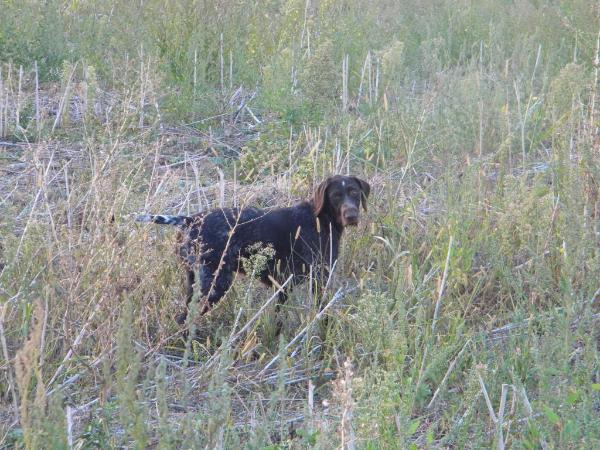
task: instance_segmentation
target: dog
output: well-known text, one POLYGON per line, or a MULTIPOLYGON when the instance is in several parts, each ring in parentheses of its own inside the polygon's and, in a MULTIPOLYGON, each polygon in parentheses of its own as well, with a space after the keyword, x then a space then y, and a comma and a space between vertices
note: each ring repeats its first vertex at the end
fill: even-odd
MULTIPOLYGON (((135 218, 139 222, 173 225, 179 228, 178 241, 178 253, 186 269, 186 311, 175 318, 179 324, 185 323, 189 305, 193 297, 195 280, 199 277, 202 302, 200 314, 204 314, 224 296, 231 286, 235 273, 246 274, 243 263, 261 248, 266 248, 268 254, 272 256, 264 266, 252 274, 267 286, 281 285, 292 275, 290 286, 298 285, 311 276, 322 286, 338 257, 339 244, 344 228, 358 225, 360 207, 367 211, 367 201, 370 191, 370 185, 359 177, 336 175, 326 179, 318 186, 311 199, 292 206, 268 209, 246 208, 220 208, 190 216, 173 215, 142 215, 135 218)), ((279 294, 278 306, 284 303, 287 297, 286 289, 279 294)))

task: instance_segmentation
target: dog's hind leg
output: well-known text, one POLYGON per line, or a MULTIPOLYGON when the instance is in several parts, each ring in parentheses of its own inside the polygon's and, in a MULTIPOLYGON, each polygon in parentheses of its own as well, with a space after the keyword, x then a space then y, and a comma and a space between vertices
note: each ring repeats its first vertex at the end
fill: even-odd
POLYGON ((195 277, 195 273, 192 267, 186 267, 185 288, 186 291, 185 296, 186 303, 185 304, 185 311, 179 314, 175 317, 175 321, 180 325, 184 325, 187 315, 189 305, 193 299, 194 291, 195 277))
POLYGON ((194 291, 195 275, 194 270, 190 269, 186 269, 186 308, 192 300, 194 291))

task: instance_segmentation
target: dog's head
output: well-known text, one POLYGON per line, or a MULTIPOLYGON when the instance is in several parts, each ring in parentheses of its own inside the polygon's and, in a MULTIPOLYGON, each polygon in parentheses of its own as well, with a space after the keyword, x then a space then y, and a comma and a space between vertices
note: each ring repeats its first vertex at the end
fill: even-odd
POLYGON ((343 227, 351 225, 357 225, 359 220, 359 211, 361 204, 365 211, 367 210, 366 201, 370 191, 370 185, 365 181, 353 176, 346 176, 336 175, 326 179, 319 185, 314 194, 313 201, 315 216, 319 216, 323 213, 329 214, 337 225, 343 227))

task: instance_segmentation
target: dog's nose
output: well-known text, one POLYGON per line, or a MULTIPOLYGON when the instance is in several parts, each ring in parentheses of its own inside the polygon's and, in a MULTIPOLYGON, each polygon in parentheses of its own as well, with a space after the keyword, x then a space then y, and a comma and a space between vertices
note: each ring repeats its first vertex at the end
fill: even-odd
POLYGON ((344 213, 344 218, 348 224, 356 224, 358 223, 359 215, 358 209, 354 208, 353 208, 345 210, 344 213))

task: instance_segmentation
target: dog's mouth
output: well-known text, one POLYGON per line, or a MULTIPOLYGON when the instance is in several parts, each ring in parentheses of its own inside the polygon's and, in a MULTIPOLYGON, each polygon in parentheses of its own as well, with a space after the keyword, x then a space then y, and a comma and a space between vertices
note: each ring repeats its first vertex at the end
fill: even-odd
POLYGON ((344 226, 357 226, 359 222, 359 218, 357 217, 344 217, 344 226))

